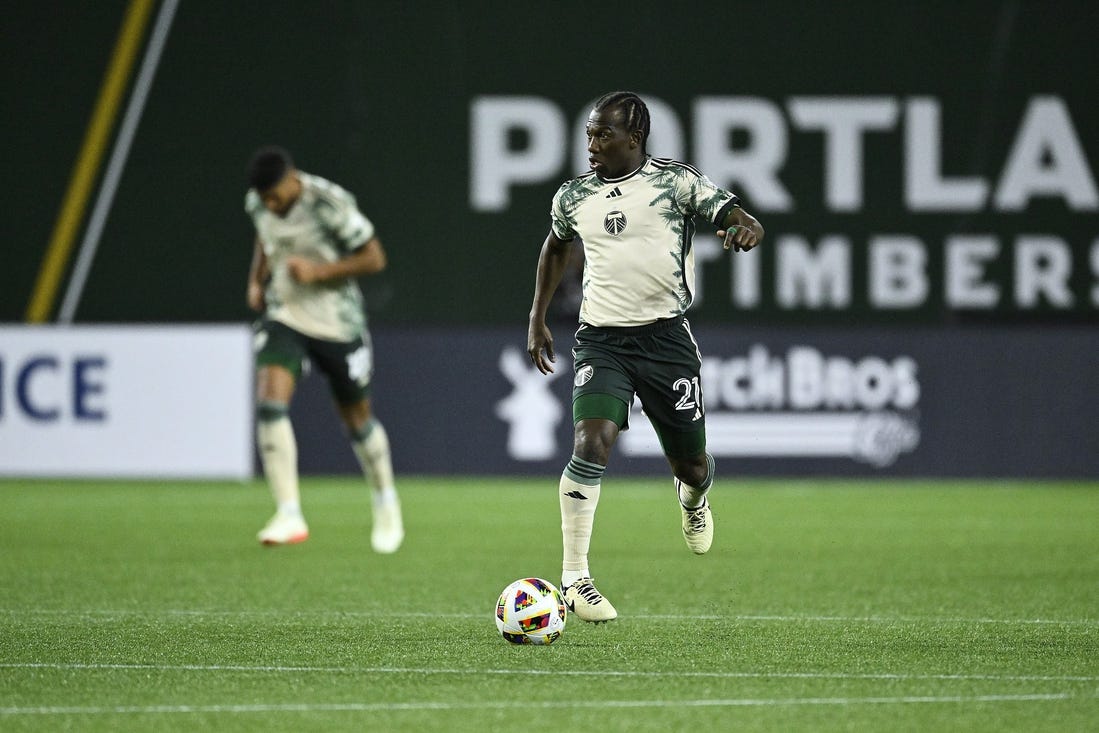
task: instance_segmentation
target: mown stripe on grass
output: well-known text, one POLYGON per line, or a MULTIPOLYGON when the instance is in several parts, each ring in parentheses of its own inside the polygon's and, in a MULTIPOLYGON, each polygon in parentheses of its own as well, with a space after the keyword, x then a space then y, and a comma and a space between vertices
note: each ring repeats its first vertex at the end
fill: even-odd
MULTIPOLYGON (((69 616, 86 619, 135 616, 158 618, 167 616, 194 617, 212 616, 219 617, 274 617, 283 619, 396 618, 485 619, 486 613, 445 613, 378 611, 343 611, 335 610, 307 611, 196 609, 169 609, 157 610, 133 609, 0 609, 0 614, 15 616, 26 615, 69 616)), ((1006 618, 931 616, 872 616, 757 614, 653 614, 641 613, 623 617, 621 621, 730 621, 794 623, 871 623, 876 624, 899 623, 1018 625, 1043 625, 1099 627, 1099 619, 1006 618)))
POLYGON ((171 672, 175 671, 272 673, 367 674, 473 675, 525 675, 653 678, 668 677, 771 679, 883 680, 898 681, 934 680, 939 681, 1014 681, 1043 682, 1099 682, 1099 676, 970 674, 840 673, 721 671, 687 671, 677 670, 655 671, 622 670, 502 669, 329 666, 295 665, 231 665, 163 664, 10 662, 0 664, 0 669, 37 669, 115 671, 138 670, 171 672))
MULTIPOLYGON (((91 715, 136 714, 311 712, 389 712, 431 710, 542 709, 560 709, 561 700, 527 701, 445 702, 429 701, 362 703, 301 703, 279 704, 115 706, 40 706, 0 708, 0 715, 91 715)), ((701 699, 689 700, 631 700, 569 701, 571 708, 671 708, 694 707, 766 707, 828 705, 835 706, 917 704, 945 704, 1068 701, 1076 697, 1067 693, 1028 693, 1024 694, 995 694, 964 696, 914 696, 880 697, 701 699)))

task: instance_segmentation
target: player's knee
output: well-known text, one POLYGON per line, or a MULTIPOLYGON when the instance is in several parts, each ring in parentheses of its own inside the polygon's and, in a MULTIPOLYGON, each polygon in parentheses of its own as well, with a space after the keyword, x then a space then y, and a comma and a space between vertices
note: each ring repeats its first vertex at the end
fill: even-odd
POLYGON ((619 427, 609 420, 582 420, 576 424, 574 436, 574 455, 584 460, 603 465, 607 465, 611 449, 617 437, 619 427))
POLYGON ((339 410, 341 418, 350 433, 353 435, 369 430, 371 426, 373 417, 371 407, 369 400, 363 400, 353 403, 339 405, 339 410))

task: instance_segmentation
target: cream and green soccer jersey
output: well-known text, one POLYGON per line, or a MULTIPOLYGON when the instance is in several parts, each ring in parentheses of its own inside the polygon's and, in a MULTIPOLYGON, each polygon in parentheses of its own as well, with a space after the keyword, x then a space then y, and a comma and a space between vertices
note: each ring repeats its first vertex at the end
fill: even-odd
POLYGON ((334 262, 361 247, 374 236, 374 226, 358 209, 354 196, 334 183, 317 176, 299 172, 303 192, 284 218, 267 210, 253 189, 246 194, 245 209, 252 219, 266 256, 271 276, 266 292, 267 316, 309 336, 332 341, 350 341, 358 338, 366 325, 362 293, 355 279, 326 283, 300 284, 290 277, 285 263, 289 256, 296 255, 317 261, 334 262))
POLYGON ((637 326, 684 314, 691 304, 695 287, 693 238, 695 217, 702 217, 716 226, 739 200, 733 194, 714 185, 706 176, 687 164, 667 159, 648 158, 639 170, 618 179, 600 179, 594 172, 566 181, 554 196, 551 212, 553 234, 564 241, 580 236, 586 252, 580 322, 597 327, 637 326))

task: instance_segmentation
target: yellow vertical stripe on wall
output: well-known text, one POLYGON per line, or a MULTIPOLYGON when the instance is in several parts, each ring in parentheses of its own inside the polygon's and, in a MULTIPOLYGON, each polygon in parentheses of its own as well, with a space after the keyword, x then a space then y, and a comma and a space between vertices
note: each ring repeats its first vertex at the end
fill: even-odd
POLYGON ((97 177, 133 66, 144 37, 154 0, 131 0, 103 82, 85 137, 42 263, 26 313, 27 323, 41 323, 47 320, 54 309, 59 283, 67 267, 75 239, 86 210, 92 187, 97 177))

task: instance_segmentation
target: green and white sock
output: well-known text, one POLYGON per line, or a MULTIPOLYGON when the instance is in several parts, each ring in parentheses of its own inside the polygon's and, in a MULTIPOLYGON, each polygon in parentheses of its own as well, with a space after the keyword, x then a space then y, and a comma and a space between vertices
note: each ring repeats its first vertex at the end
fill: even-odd
POLYGON ((374 491, 374 504, 382 504, 397 500, 391 457, 390 445, 386 431, 382 424, 372 417, 366 424, 361 432, 352 438, 352 446, 364 473, 374 491))
POLYGON ((259 405, 257 419, 257 441, 264 472, 279 512, 291 516, 301 516, 297 446, 286 404, 266 402, 259 405))
POLYGON ((581 577, 590 577, 588 555, 595 514, 601 490, 601 480, 605 467, 579 458, 573 455, 560 478, 559 494, 562 522, 563 554, 561 586, 566 588, 581 577))

